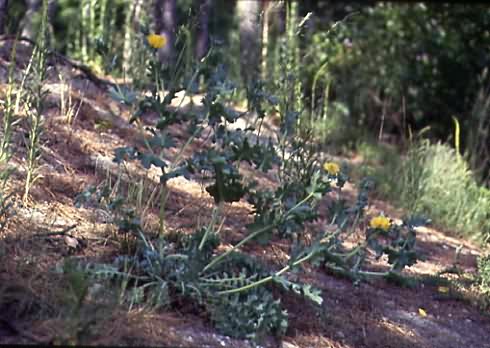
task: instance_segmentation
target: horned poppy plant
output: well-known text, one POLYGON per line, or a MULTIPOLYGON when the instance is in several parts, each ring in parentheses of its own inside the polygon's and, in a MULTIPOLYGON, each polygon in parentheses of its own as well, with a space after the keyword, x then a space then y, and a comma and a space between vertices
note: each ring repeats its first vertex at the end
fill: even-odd
POLYGON ((147 39, 148 43, 152 48, 159 49, 165 46, 167 42, 167 40, 165 36, 156 34, 151 34, 147 36, 147 39))
POLYGON ((380 216, 375 217, 370 220, 370 227, 374 229, 380 229, 386 231, 389 229, 391 224, 389 219, 387 217, 383 216, 380 215, 380 216))
POLYGON ((325 163, 324 163, 323 167, 326 172, 331 175, 335 175, 339 174, 340 170, 340 168, 338 164, 333 162, 327 162, 325 163))

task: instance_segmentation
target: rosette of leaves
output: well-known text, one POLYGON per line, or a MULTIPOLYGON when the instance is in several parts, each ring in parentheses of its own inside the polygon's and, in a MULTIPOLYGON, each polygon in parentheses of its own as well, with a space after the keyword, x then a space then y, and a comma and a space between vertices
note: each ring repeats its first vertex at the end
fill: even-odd
POLYGON ((250 256, 236 252, 232 252, 227 257, 225 263, 221 263, 212 271, 206 272, 201 279, 201 284, 208 294, 206 307, 215 326, 221 333, 232 337, 256 339, 265 334, 273 334, 280 335, 284 334, 287 327, 287 312, 281 308, 280 300, 273 297, 269 288, 264 285, 252 286, 270 274, 261 262, 250 256), (252 287, 240 291, 229 293, 223 293, 248 286, 252 287))
MULTIPOLYGON (((222 333, 241 338, 257 338, 265 333, 283 334, 287 326, 287 314, 281 307, 279 301, 272 296, 270 285, 279 284, 286 290, 308 298, 317 303, 321 303, 322 299, 318 291, 307 285, 297 284, 288 280, 284 274, 289 270, 297 269, 301 263, 311 259, 320 253, 326 245, 319 240, 308 247, 298 247, 291 256, 289 264, 279 271, 271 272, 253 257, 234 251, 217 254, 216 249, 220 243, 219 235, 209 226, 188 235, 183 235, 171 242, 162 237, 153 242, 147 240, 138 221, 127 215, 122 215, 127 221, 120 222, 127 232, 131 232, 140 237, 141 242, 134 256, 120 256, 110 265, 98 265, 87 267, 85 271, 97 278, 115 281, 123 288, 123 301, 132 305, 145 303, 155 307, 167 306, 184 301, 206 309, 216 327, 222 333)), ((104 196, 93 188, 90 195, 104 196)))
POLYGON ((269 333, 283 334, 287 326, 287 313, 281 309, 279 300, 274 299, 270 291, 266 287, 258 286, 232 294, 219 294, 219 292, 232 289, 253 283, 267 274, 263 266, 254 259, 246 255, 235 253, 229 254, 225 263, 219 265, 211 271, 203 272, 204 267, 209 263, 219 242, 218 234, 202 229, 188 236, 184 236, 172 246, 161 240, 161 244, 156 247, 144 247, 137 256, 131 258, 132 271, 139 280, 139 289, 145 289, 147 294, 141 293, 141 297, 150 299, 159 297, 163 288, 174 301, 180 296, 193 302, 197 305, 204 305, 216 327, 221 333, 235 337, 246 338, 255 338, 261 334, 269 333))
POLYGON ((232 337, 241 338, 256 339, 265 334, 274 334, 280 336, 285 333, 288 325, 287 312, 281 308, 279 299, 275 300, 270 291, 263 287, 254 287, 252 290, 220 296, 212 300, 208 306, 211 313, 211 319, 219 331, 224 334, 232 337))

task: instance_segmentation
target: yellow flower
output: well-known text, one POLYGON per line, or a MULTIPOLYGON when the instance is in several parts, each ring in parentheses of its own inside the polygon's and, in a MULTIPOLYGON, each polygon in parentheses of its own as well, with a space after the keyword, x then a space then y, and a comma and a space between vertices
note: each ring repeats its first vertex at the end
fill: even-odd
POLYGON ((167 42, 167 40, 165 36, 156 34, 151 34, 147 36, 147 39, 148 43, 152 48, 159 49, 165 46, 167 42))
POLYGON ((370 220, 370 224, 369 224, 371 228, 377 228, 386 231, 389 229, 391 224, 389 219, 387 217, 383 216, 380 215, 380 216, 375 217, 370 220))
POLYGON ((422 308, 419 308, 418 310, 419 314, 421 317, 425 317, 427 316, 427 312, 422 308))
POLYGON ((333 162, 327 162, 325 163, 324 163, 323 167, 326 172, 331 175, 335 175, 339 174, 340 170, 340 168, 338 164, 333 162))

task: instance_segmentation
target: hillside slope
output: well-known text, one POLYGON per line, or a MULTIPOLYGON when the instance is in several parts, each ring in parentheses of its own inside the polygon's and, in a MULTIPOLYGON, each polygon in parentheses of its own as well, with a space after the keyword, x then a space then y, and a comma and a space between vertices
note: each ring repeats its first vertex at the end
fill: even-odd
MULTIPOLYGON (((45 128, 42 138, 42 179, 33 186, 30 203, 21 205, 21 191, 25 174, 25 148, 19 131, 14 139, 15 156, 10 163, 16 168, 8 184, 10 189, 17 192, 15 212, 0 235, 0 343, 67 343, 110 345, 145 345, 191 347, 251 347, 255 344, 218 335, 204 315, 183 303, 180 308, 157 311, 115 305, 97 292, 97 283, 91 286, 86 302, 74 312, 71 299, 66 295, 69 285, 57 270, 67 258, 95 261, 111 261, 121 250, 121 241, 106 212, 95 207, 76 208, 75 198, 88 187, 110 180, 129 189, 138 183, 144 183, 145 191, 143 200, 147 201, 158 182, 157 175, 144 177, 137 167, 127 165, 132 177, 125 179, 120 173, 122 169, 112 162, 115 147, 139 144, 139 129, 129 123, 130 111, 110 97, 107 84, 92 80, 82 71, 64 63, 52 61, 49 82, 46 87, 49 91, 45 128), (74 112, 71 124, 67 122, 66 109, 61 111, 62 99, 65 106, 69 99, 74 112), (64 77, 65 85, 58 80, 61 73, 64 77)), ((285 296, 282 301, 289 314, 289 329, 282 339, 267 337, 259 344, 269 347, 325 347, 348 348, 375 347, 479 348, 490 347, 490 318, 470 292, 453 285, 442 292, 438 282, 421 282, 414 287, 401 287, 382 280, 356 284, 318 268, 307 267, 300 279, 322 290, 323 303, 320 307, 296 296, 285 296)), ((431 275, 455 267, 470 274, 475 272, 477 256, 482 252, 478 247, 430 228, 419 228, 417 250, 424 258, 406 272, 415 276, 431 275), (454 264, 457 248, 459 256, 454 264)), ((213 204, 212 199, 198 182, 181 178, 169 181, 170 193, 167 215, 168 230, 185 233, 194 229, 196 215, 209 220, 213 204)), ((226 219, 222 231, 226 244, 233 244, 245 231, 244 227, 250 220, 250 205, 242 201, 224 206, 226 219)), ((266 248, 255 243, 243 249, 273 266, 286 262, 287 242, 278 240, 266 248)), ((368 208, 370 215, 382 210, 396 219, 404 214, 383 201, 372 201, 368 208)), ((157 228, 157 204, 150 206, 145 224, 148 229, 157 228)), ((8 44, 0 47, 1 67, 9 61, 8 44)), ((17 63, 19 68, 26 64, 27 48, 21 48, 17 63)), ((266 185, 274 185, 274 175, 265 175, 259 180, 266 185)), ((348 183, 346 190, 349 196, 356 197, 356 187, 348 183)), ((5 71, 0 71, 0 82, 5 86, 5 71)), ((146 115, 143 119, 150 123, 153 115, 146 115)), ((449 274, 456 280, 463 277, 449 274)), ((172 129, 178 136, 179 127, 172 129)))

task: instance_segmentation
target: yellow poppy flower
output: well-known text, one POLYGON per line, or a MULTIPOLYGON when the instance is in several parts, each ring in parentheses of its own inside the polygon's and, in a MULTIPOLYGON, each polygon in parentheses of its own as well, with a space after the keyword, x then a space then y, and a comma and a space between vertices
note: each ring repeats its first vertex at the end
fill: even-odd
POLYGON ((333 162, 327 162, 325 163, 324 163, 323 167, 326 172, 331 175, 335 175, 339 174, 340 170, 340 168, 338 164, 333 162))
POLYGON ((386 231, 389 229, 391 224, 389 219, 387 217, 383 216, 380 215, 380 216, 375 217, 370 220, 370 224, 369 224, 371 228, 377 228, 386 231))
POLYGON ((147 39, 148 43, 152 48, 159 49, 165 46, 167 42, 166 36, 162 35, 155 34, 151 34, 147 36, 147 39))

